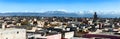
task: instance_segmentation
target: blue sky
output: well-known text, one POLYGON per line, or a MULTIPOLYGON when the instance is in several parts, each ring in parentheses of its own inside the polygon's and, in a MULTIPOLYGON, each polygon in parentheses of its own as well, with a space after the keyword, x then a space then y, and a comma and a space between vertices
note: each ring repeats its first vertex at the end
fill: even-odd
POLYGON ((55 10, 62 11, 74 12, 81 11, 90 11, 88 10, 97 11, 120 11, 120 0, 0 0, 0 12, 38 12, 53 11, 57 11, 55 10))

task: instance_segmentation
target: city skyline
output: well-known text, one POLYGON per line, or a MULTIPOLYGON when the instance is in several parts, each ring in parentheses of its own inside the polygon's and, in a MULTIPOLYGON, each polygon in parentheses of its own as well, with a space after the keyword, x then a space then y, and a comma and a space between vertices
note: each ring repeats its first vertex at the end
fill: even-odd
POLYGON ((120 0, 0 0, 0 10, 1 8, 0 12, 38 12, 53 11, 62 11, 71 12, 86 11, 104 11, 102 12, 107 11, 114 11, 119 12, 120 8, 119 10, 120 6, 120 0))

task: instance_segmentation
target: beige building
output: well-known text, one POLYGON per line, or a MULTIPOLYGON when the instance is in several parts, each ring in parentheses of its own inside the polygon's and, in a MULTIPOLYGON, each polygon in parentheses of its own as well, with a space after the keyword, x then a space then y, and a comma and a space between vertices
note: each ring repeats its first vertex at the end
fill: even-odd
POLYGON ((46 22, 41 21, 37 21, 38 25, 36 26, 40 27, 44 27, 44 23, 46 22))
POLYGON ((0 29, 0 39, 26 39, 26 30, 24 29, 20 29, 10 28, 6 28, 4 29, 0 29))

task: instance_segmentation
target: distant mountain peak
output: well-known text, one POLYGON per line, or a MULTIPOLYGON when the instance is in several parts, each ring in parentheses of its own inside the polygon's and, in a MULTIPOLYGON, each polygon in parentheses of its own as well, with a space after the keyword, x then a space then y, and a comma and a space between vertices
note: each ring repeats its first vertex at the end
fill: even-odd
POLYGON ((67 13, 63 11, 46 11, 48 12, 43 12, 46 13, 67 13))

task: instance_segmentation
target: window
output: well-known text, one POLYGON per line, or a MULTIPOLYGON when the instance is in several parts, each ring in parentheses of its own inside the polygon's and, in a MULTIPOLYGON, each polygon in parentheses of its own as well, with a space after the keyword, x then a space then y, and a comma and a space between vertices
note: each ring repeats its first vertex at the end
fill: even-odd
POLYGON ((8 39, 7 37, 6 39, 8 39))
POLYGON ((18 30, 17 33, 18 34, 19 34, 18 30))

